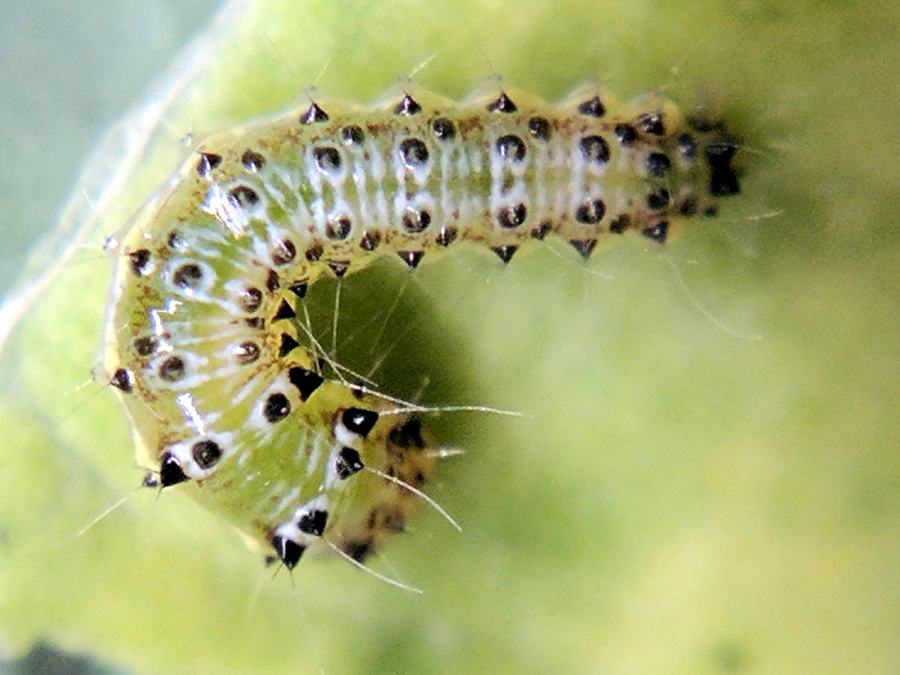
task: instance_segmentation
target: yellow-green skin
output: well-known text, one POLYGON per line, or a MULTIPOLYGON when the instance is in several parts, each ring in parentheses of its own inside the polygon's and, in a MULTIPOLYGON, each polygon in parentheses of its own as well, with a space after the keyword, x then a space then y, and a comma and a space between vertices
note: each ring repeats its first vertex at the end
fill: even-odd
POLYGON ((292 567, 295 562, 282 548, 286 540, 303 550, 322 550, 331 542, 359 561, 403 525, 418 498, 414 493, 433 473, 436 453, 412 409, 371 388, 333 361, 309 337, 301 299, 322 274, 341 277, 386 254, 411 267, 467 242, 493 251, 505 264, 521 246, 555 235, 569 241, 586 259, 599 241, 636 231, 662 244, 680 221, 695 214, 714 215, 717 198, 738 192, 737 180, 729 164, 736 147, 719 126, 686 118, 669 102, 618 103, 602 88, 589 86, 552 106, 518 90, 495 91, 460 105, 427 92, 411 91, 377 108, 364 108, 321 100, 278 118, 209 136, 117 244, 119 254, 105 336, 105 369, 129 410, 140 464, 160 470, 157 482, 186 491, 292 567), (328 512, 325 530, 309 532, 297 524, 315 510, 328 512), (363 430, 348 427, 346 414, 362 411, 378 421, 363 430))

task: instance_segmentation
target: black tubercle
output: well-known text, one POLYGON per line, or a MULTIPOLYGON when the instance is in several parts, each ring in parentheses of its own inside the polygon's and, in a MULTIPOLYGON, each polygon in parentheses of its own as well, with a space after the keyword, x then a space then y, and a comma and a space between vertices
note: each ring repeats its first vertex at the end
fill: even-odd
POLYGON ((223 453, 221 448, 216 442, 209 440, 205 440, 197 442, 193 445, 191 450, 192 456, 200 468, 204 470, 212 468, 221 458, 223 453))
POLYGON ((549 121, 544 117, 536 116, 529 119, 528 126, 529 131, 534 138, 545 141, 549 140, 551 136, 551 126, 549 121))
POLYGON ((592 238, 593 239, 589 239, 575 240, 577 239, 570 240, 570 243, 573 247, 584 259, 588 259, 596 246, 597 240, 592 238))
POLYGON ((324 381, 323 377, 317 373, 299 366, 289 368, 289 379, 292 385, 298 389, 300 395, 301 401, 305 402, 321 385, 324 381))
POLYGON ((247 149, 241 156, 241 163, 247 170, 256 172, 262 169, 265 164, 265 159, 263 155, 251 149, 247 149))
POLYGON ((142 277, 150 261, 151 255, 150 251, 146 249, 138 249, 127 254, 129 259, 132 273, 138 277, 142 277))
POLYGON ((359 454, 355 449, 348 447, 343 447, 340 451, 335 461, 335 468, 339 478, 346 479, 362 470, 364 466, 359 454))
POLYGON ((351 432, 365 438, 373 428, 379 418, 379 414, 374 411, 352 407, 344 410, 341 417, 342 424, 351 432))
POLYGON ((109 381, 110 384, 125 393, 131 393, 133 390, 133 381, 131 373, 127 369, 119 368, 113 374, 109 381))
POLYGON ((200 158, 196 167, 197 173, 202 177, 207 178, 212 170, 221 164, 222 160, 221 156, 217 154, 201 152, 200 154, 200 158))
POLYGON ((348 270, 350 265, 350 261, 328 261, 327 264, 337 279, 338 278, 342 278, 346 274, 348 270))
POLYGON ((282 392, 277 392, 270 395, 266 400, 263 406, 263 415, 270 424, 274 424, 282 420, 290 414, 291 408, 288 398, 282 392))
POLYGON ((398 254, 400 257, 407 265, 411 269, 415 269, 418 265, 424 255, 424 251, 399 251, 398 254))
POLYGON ((406 116, 413 115, 422 111, 421 107, 409 94, 405 94, 403 98, 394 109, 394 114, 406 116))
POLYGON ((492 247, 492 251, 497 255, 504 264, 509 263, 516 251, 518 247, 514 245, 503 245, 505 246, 492 247))
POLYGON ((712 196, 730 196, 740 192, 740 185, 736 174, 731 164, 737 148, 735 142, 729 138, 724 137, 706 146, 704 153, 710 169, 709 190, 712 196))
POLYGON ((660 244, 665 243, 667 236, 669 226, 667 221, 662 220, 641 230, 641 234, 650 239, 660 244))
POLYGON ((286 333, 282 333, 280 341, 279 356, 283 358, 293 350, 300 346, 298 341, 294 337, 286 333))
POLYGON ((304 281, 292 283, 288 288, 291 292, 297 297, 301 299, 305 298, 308 288, 308 282, 304 281))
POLYGON ((449 246, 456 238, 458 233, 456 229, 451 227, 441 227, 435 239, 436 243, 440 246, 445 247, 449 246))
POLYGON ((293 308, 286 300, 282 300, 281 304, 276 312, 272 317, 272 321, 276 321, 286 319, 290 319, 295 318, 296 314, 293 308))
POLYGON ((605 107, 599 97, 600 96, 595 96, 592 98, 583 102, 577 107, 580 114, 599 118, 603 116, 606 111, 605 107))
POLYGON ((517 111, 517 107, 513 101, 508 96, 505 92, 501 92, 500 96, 495 100, 490 103, 487 107, 487 111, 491 112, 508 113, 512 113, 517 111))
POLYGON ((297 526, 300 531, 313 536, 322 536, 326 527, 329 513, 325 510, 317 509, 302 514, 298 520, 297 526))
POLYGON ((283 536, 275 536, 269 541, 274 549, 279 560, 290 570, 296 566, 305 551, 305 547, 283 536))
POLYGON ((314 102, 313 101, 305 113, 301 116, 300 121, 302 124, 306 125, 328 121, 329 117, 325 111, 314 102))
POLYGON ((160 484, 163 488, 178 484, 188 480, 188 479, 176 457, 171 452, 167 452, 162 455, 159 473, 159 480, 160 484))
POLYGON ((635 121, 636 125, 644 132, 650 134, 660 136, 665 135, 665 127, 662 112, 657 111, 640 115, 635 121))

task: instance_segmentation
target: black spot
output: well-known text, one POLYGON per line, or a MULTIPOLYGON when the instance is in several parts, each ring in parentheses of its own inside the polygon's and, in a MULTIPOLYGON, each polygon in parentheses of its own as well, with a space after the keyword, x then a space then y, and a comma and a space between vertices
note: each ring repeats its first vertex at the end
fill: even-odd
POLYGON ((595 239, 590 239, 578 240, 574 239, 569 242, 584 259, 588 259, 596 246, 597 240, 595 239))
POLYGON ((512 113, 517 111, 517 107, 511 99, 507 95, 505 92, 501 92, 500 96, 495 100, 488 104, 487 108, 487 112, 512 113))
POLYGON ((717 216, 719 212, 718 205, 711 205, 706 207, 703 212, 703 216, 708 218, 712 218, 717 216))
POLYGON ((245 365, 255 362, 259 358, 260 352, 260 347, 254 342, 248 340, 237 345, 233 349, 233 354, 238 363, 245 365))
POLYGON ((135 338, 134 345, 135 352, 140 356, 148 356, 154 353, 158 346, 158 341, 155 337, 149 336, 135 338))
POLYGON ((363 469, 364 465, 359 454, 355 449, 348 447, 343 447, 338 454, 335 463, 335 468, 339 478, 346 479, 363 469))
POLYGON ((585 160, 599 164, 605 163, 609 160, 610 152, 607 142, 601 137, 597 135, 590 135, 581 138, 579 145, 582 155, 585 160))
POLYGON ((431 217, 429 212, 425 210, 416 210, 411 208, 407 208, 402 217, 402 224, 405 230, 410 233, 421 233, 431 224, 431 217))
POLYGON ((192 263, 185 263, 177 268, 173 274, 173 281, 175 285, 183 289, 191 289, 195 290, 200 287, 200 282, 202 281, 203 273, 199 265, 192 263))
POLYGON ((308 282, 304 281, 292 283, 288 288, 297 298, 303 299, 306 295, 308 288, 308 282))
POLYGON ((446 247, 450 245, 457 237, 457 229, 450 227, 441 227, 435 239, 435 241, 439 246, 446 247))
POLYGON ((269 541, 276 552, 277 557, 288 570, 292 570, 297 565, 305 550, 305 547, 283 536, 275 536, 269 541))
POLYGON ((581 103, 578 107, 578 111, 580 114, 599 118, 605 114, 606 110, 602 102, 598 96, 594 96, 594 97, 581 103))
POLYGON ((583 224, 595 224, 601 221, 604 215, 606 210, 604 202, 598 198, 584 203, 579 206, 575 213, 575 220, 583 224))
POLYGON ((322 536, 326 528, 328 517, 328 511, 317 509, 302 514, 298 520, 297 526, 300 531, 313 536, 322 536))
POLYGON ((265 320, 261 317, 253 317, 245 319, 245 323, 248 327, 259 330, 263 330, 265 327, 265 320))
POLYGON ((295 318, 296 314, 293 308, 286 300, 282 300, 277 311, 272 317, 272 321, 275 321, 295 318))
POLYGON ((352 229, 352 223, 350 218, 344 215, 340 215, 329 219, 326 224, 326 237, 331 240, 337 241, 347 239, 351 233, 352 229))
POLYGON ((302 124, 306 125, 328 121, 329 117, 326 112, 322 109, 313 101, 305 113, 301 116, 300 121, 302 124))
POLYGON ((394 114, 406 116, 417 114, 421 111, 421 107, 409 94, 405 94, 404 96, 394 109, 394 114))
POLYGON ((374 549, 374 543, 372 539, 357 541, 348 541, 343 543, 342 550, 354 560, 361 563, 365 561, 370 556, 374 549))
POLYGON ((276 244, 272 252, 272 260, 275 265, 284 265, 294 260, 296 253, 296 246, 289 240, 282 240, 276 244))
POLYGON ((659 243, 665 243, 668 230, 668 222, 663 220, 647 227, 641 230, 641 234, 659 243))
POLYGON ((516 245, 505 245, 504 246, 492 247, 492 251, 497 255, 504 264, 507 264, 512 258, 518 248, 516 245))
POLYGON ((519 204, 511 206, 503 207, 497 213, 497 222, 501 227, 509 229, 515 228, 521 225, 525 222, 527 215, 527 210, 525 204, 519 204))
POLYGON ((200 158, 196 167, 196 171, 201 177, 208 178, 211 171, 221 164, 222 160, 221 156, 216 154, 201 152, 200 154, 200 158))
POLYGON ((454 139, 456 135, 456 128, 452 121, 446 118, 437 118, 432 123, 432 130, 434 134, 439 140, 446 141, 454 139))
POLYGON ((310 262, 314 262, 318 261, 321 257, 323 253, 323 248, 319 245, 313 245, 306 251, 305 255, 306 259, 310 262))
POLYGON ((144 488, 155 488, 160 487, 160 481, 158 475, 151 471, 147 471, 143 477, 140 486, 144 488))
POLYGON ((668 172, 672 165, 668 156, 659 152, 652 152, 647 156, 646 163, 647 169, 651 176, 662 177, 668 172))
POLYGON ((160 366, 158 370, 159 377, 166 381, 173 382, 178 380, 185 375, 186 366, 182 358, 177 356, 169 356, 160 366))
POLYGON ((637 131, 632 125, 623 123, 615 124, 614 133, 622 146, 629 146, 633 145, 637 138, 637 131))
POLYGON ((684 216, 689 217, 694 215, 697 213, 698 205, 697 200, 692 197, 686 197, 679 206, 679 213, 684 216))
POLYGON ((210 440, 204 440, 194 444, 191 449, 192 456, 194 460, 201 469, 207 470, 214 466, 222 457, 222 449, 218 444, 210 440))
POLYGON ((174 250, 181 250, 185 248, 186 244, 183 237, 181 235, 177 230, 172 230, 169 234, 167 238, 167 246, 174 250))
POLYGON ((693 159, 696 155, 697 145, 693 137, 687 133, 682 133, 677 139, 677 145, 680 155, 687 160, 693 159))
POLYGON ((630 227, 631 219, 628 214, 621 214, 615 218, 610 222, 609 229, 610 233, 620 234, 630 227))
POLYGON ((263 561, 265 567, 270 567, 275 564, 278 560, 277 556, 269 554, 264 556, 263 561))
POLYGON ((160 485, 164 488, 189 480, 176 457, 171 452, 167 452, 162 455, 159 473, 159 479, 160 485))
POLYGON ((280 337, 279 356, 283 358, 293 350, 300 346, 298 341, 291 335, 283 332, 280 337))
POLYGON ((113 374, 109 381, 110 384, 125 393, 131 393, 133 390, 133 381, 132 374, 127 369, 119 368, 113 374))
POLYGON ((400 143, 399 150, 403 161, 408 167, 413 168, 420 167, 426 164, 429 158, 429 153, 426 145, 422 140, 414 138, 407 138, 400 143))
POLYGON ((364 232, 360 242, 360 248, 370 252, 375 250, 379 245, 381 241, 381 234, 377 231, 367 231, 364 232))
POLYGON ((412 447, 420 449, 425 448, 425 442, 422 436, 422 421, 415 417, 411 417, 403 423, 398 425, 391 430, 388 437, 391 442, 399 447, 404 449, 412 447))
POLYGON ((329 268, 335 276, 337 278, 342 278, 346 274, 349 269, 350 265, 350 261, 328 261, 327 264, 329 268))
POLYGON ((351 407, 344 410, 341 417, 342 424, 350 431, 364 438, 367 437, 379 418, 379 414, 374 411, 358 408, 351 407))
POLYGON ((333 173, 338 171, 341 167, 342 161, 340 153, 336 148, 328 146, 318 147, 313 149, 313 157, 319 170, 326 173, 333 173))
POLYGON ((262 169, 265 164, 265 159, 261 153, 248 149, 242 154, 241 162, 245 168, 251 171, 256 172, 262 169))
POLYGON ((660 136, 664 135, 665 129, 662 112, 657 111, 652 113, 647 113, 639 116, 635 121, 636 125, 644 132, 650 134, 660 136))
POLYGON ((273 293, 280 288, 280 278, 275 270, 270 269, 267 275, 266 286, 268 291, 273 293))
POLYGON ((241 185, 234 188, 229 191, 229 200, 236 206, 246 208, 253 206, 259 202, 259 196, 250 186, 241 185))
POLYGON ((648 194, 647 199, 647 204, 650 209, 655 210, 660 210, 665 208, 670 202, 670 194, 665 188, 661 188, 648 194))
POLYGON ((290 414, 291 410, 291 406, 289 400, 283 393, 278 392, 270 395, 266 400, 263 407, 263 415, 270 424, 274 424, 282 420, 290 414))
POLYGON ((297 366, 289 368, 289 379, 292 385, 298 389, 300 395, 301 401, 305 402, 319 387, 325 380, 316 372, 297 366))
POLYGON ((551 126, 549 121, 544 117, 540 116, 536 116, 529 119, 528 124, 528 128, 531 135, 535 138, 544 141, 548 141, 551 136, 551 126))
POLYGON ((424 251, 399 251, 398 254, 400 257, 407 265, 411 269, 415 269, 418 265, 424 255, 424 251))
POLYGON ((500 137, 496 142, 496 149, 499 155, 506 160, 518 162, 524 160, 526 153, 526 146, 522 139, 517 135, 509 134, 500 137))
POLYGON ((349 125, 342 128, 340 133, 342 142, 346 145, 360 145, 364 142, 365 136, 363 131, 358 125, 349 125))
POLYGON ((543 240, 550 231, 551 233, 552 227, 551 223, 545 221, 532 229, 531 234, 531 238, 538 240, 543 240))
POLYGON ((732 159, 736 151, 736 144, 728 138, 708 144, 705 149, 705 157, 710 168, 709 191, 712 196, 729 196, 741 192, 737 176, 731 165, 732 159))
POLYGON ((242 290, 238 298, 238 302, 243 310, 249 313, 254 313, 260 306, 262 301, 263 295, 261 291, 254 287, 249 287, 242 290))
POLYGON ((141 277, 144 273, 150 261, 151 255, 150 251, 146 249, 141 249, 129 253, 128 256, 132 273, 137 277, 141 277))

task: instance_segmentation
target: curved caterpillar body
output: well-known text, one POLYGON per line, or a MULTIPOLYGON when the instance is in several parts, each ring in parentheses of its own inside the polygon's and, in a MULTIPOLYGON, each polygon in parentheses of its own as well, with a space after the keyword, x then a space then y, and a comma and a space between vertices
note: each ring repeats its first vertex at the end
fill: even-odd
POLYGON ((375 109, 317 102, 276 119, 209 136, 173 180, 170 189, 138 219, 122 239, 106 330, 105 370, 121 395, 133 425, 140 461, 158 468, 158 476, 146 483, 179 487, 226 518, 291 569, 305 551, 334 545, 359 561, 403 525, 416 500, 415 490, 433 474, 436 452, 420 420, 385 398, 326 373, 318 351, 297 316, 309 287, 324 275, 342 277, 380 256, 398 257, 409 267, 466 242, 493 252, 506 264, 520 247, 552 235, 562 237, 587 259, 599 240, 634 231, 662 244, 676 224, 695 214, 714 215, 717 199, 740 190, 731 162, 737 146, 719 125, 685 117, 668 101, 648 108, 620 104, 595 86, 577 91, 570 100, 553 106, 523 92, 508 91, 460 105, 428 93, 407 94, 375 109))

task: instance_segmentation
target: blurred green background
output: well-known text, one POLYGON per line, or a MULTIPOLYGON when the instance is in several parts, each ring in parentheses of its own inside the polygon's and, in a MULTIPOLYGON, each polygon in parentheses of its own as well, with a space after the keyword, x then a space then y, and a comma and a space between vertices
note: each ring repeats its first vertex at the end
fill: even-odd
MULTIPOLYGON (((0 354, 0 654, 13 659, 38 642, 129 672, 286 672, 900 673, 900 440, 898 432, 898 206, 894 152, 900 133, 896 7, 876 3, 768 2, 382 2, 264 0, 232 4, 216 28, 94 160, 76 184, 76 165, 211 11, 211 3, 21 3, 1 18, 4 97, 0 116, 8 159, 1 167, 4 286, 21 273, 24 247, 52 225, 67 192, 75 194, 59 226, 66 235, 40 243, 22 289, 40 288, 0 354), (291 585, 282 573, 274 581, 231 531, 178 495, 139 495, 83 537, 74 534, 137 482, 126 429, 110 393, 89 382, 109 274, 98 249, 187 151, 178 138, 280 109, 316 80, 323 94, 369 101, 432 56, 415 81, 457 98, 494 74, 553 100, 591 76, 627 97, 651 90, 722 113, 743 141, 744 195, 661 252, 635 239, 595 256, 587 267, 564 245, 516 258, 507 270, 480 254, 462 254, 421 269, 405 291, 426 308, 412 337, 388 333, 429 363, 427 400, 443 403, 474 402, 524 411, 526 418, 447 414, 430 422, 442 439, 468 451, 447 465, 431 491, 464 525, 461 537, 428 512, 375 565, 427 590, 423 597, 402 594, 333 560, 303 562, 291 585), (35 278, 75 237, 77 249, 45 287, 35 278)), ((61 656, 41 646, 16 672, 62 672, 61 656)), ((397 272, 377 269, 346 285, 364 301, 366 284, 403 284, 397 272)))

